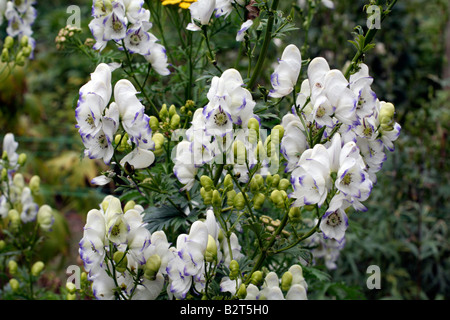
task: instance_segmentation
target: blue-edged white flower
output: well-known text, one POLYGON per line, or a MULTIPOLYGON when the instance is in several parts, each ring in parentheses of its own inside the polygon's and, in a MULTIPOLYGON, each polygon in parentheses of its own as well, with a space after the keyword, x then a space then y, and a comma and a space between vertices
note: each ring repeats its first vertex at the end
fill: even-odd
POLYGON ((195 23, 199 23, 201 25, 205 25, 209 24, 210 19, 213 12, 216 6, 216 0, 199 0, 189 5, 189 9, 191 16, 191 23, 188 24, 187 29, 191 31, 198 31, 202 29, 195 23))
POLYGON ((271 83, 273 88, 274 89, 270 90, 269 96, 275 98, 280 98, 285 96, 291 93, 296 85, 301 68, 302 62, 301 54, 299 49, 295 45, 291 44, 286 47, 282 55, 278 65, 275 70, 271 76, 271 83))
POLYGON ((248 19, 250 20, 245 21, 241 26, 238 32, 237 33, 236 37, 236 41, 240 42, 244 40, 245 33, 246 33, 249 28, 253 25, 253 20, 248 19))

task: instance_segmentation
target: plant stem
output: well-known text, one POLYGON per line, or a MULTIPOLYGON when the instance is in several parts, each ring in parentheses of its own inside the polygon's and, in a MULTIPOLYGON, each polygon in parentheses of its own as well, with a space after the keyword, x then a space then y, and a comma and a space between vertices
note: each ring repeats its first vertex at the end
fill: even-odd
POLYGON ((275 17, 274 10, 275 12, 278 6, 279 0, 273 0, 273 2, 269 12, 269 16, 267 24, 267 27, 260 54, 257 61, 254 72, 253 72, 252 76, 247 85, 247 88, 251 90, 255 84, 258 77, 262 69, 263 64, 267 54, 268 48, 272 38, 271 34, 274 23, 275 17))

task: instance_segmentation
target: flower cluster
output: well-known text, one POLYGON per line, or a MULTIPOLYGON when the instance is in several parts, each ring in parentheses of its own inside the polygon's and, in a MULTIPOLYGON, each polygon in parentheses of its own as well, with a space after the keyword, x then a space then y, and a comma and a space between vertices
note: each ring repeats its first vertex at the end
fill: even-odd
MULTIPOLYGON (((376 175, 386 158, 384 149, 393 150, 393 142, 399 135, 400 125, 394 122, 394 106, 390 103, 379 101, 371 88, 373 80, 369 75, 367 65, 361 64, 358 72, 352 75, 348 82, 340 70, 331 70, 326 60, 320 57, 312 60, 308 68, 308 78, 303 81, 291 113, 284 116, 281 123, 285 130, 280 149, 287 161, 286 172, 290 172, 293 191, 289 196, 295 200, 292 206, 299 207, 316 204, 320 207, 329 199, 328 208, 322 219, 320 227, 325 237, 342 241, 348 224, 347 216, 344 210, 351 206, 356 210, 365 211, 365 207, 361 202, 367 200, 376 181, 376 175), (311 141, 311 131, 321 134, 319 142, 311 141)), ((278 98, 283 97, 291 93, 297 80, 301 63, 301 57, 298 49, 291 45, 285 49, 279 64, 272 76, 273 89, 269 95, 278 98)))
POLYGON ((122 49, 126 49, 131 53, 135 53, 144 57, 152 66, 155 71, 161 75, 166 75, 170 74, 168 67, 166 52, 165 48, 158 43, 158 39, 148 30, 153 26, 150 20, 150 11, 143 8, 144 0, 93 0, 92 13, 94 19, 90 22, 89 27, 97 43, 92 47, 96 50, 102 51, 107 45, 109 41, 113 41, 122 49))
POLYGON ((39 176, 33 176, 27 184, 22 174, 16 171, 26 162, 26 154, 17 154, 18 143, 16 142, 12 133, 5 134, 3 142, 3 154, 0 161, 1 181, 0 209, 0 217, 13 232, 18 232, 22 224, 36 221, 43 231, 49 231, 53 225, 54 219, 52 209, 47 205, 39 206, 35 200, 39 192, 40 186, 40 180, 39 176))
POLYGON ((26 44, 25 46, 30 48, 27 56, 33 56, 33 53, 35 45, 35 41, 32 37, 33 32, 32 27, 36 17, 37 13, 34 7, 35 1, 29 0, 10 1, 0 0, 0 26, 3 22, 3 19, 6 18, 8 25, 6 30, 8 37, 17 38, 20 43, 22 38, 26 39, 26 44))
POLYGON ((122 166, 127 162, 136 169, 148 167, 154 160, 154 155, 152 151, 155 145, 152 139, 152 131, 149 124, 149 117, 144 113, 145 108, 136 96, 137 92, 131 82, 125 79, 119 80, 114 87, 114 93, 111 83, 111 74, 114 67, 103 63, 98 65, 96 69, 91 75, 91 80, 80 88, 78 104, 76 110, 77 127, 85 146, 85 155, 92 159, 103 159, 105 163, 109 163, 114 154, 113 141, 120 127, 125 133, 120 139, 127 142, 130 147, 134 149, 121 160, 122 166), (110 103, 112 93, 114 97, 114 101, 110 103))
POLYGON ((127 203, 122 211, 120 200, 112 196, 106 196, 99 209, 94 209, 88 212, 83 238, 81 239, 79 252, 92 285, 94 295, 100 299, 112 299, 118 297, 122 299, 157 299, 166 285, 166 291, 169 296, 184 299, 193 285, 197 292, 204 292, 206 280, 206 274, 213 267, 229 264, 232 259, 238 259, 242 257, 236 235, 232 234, 229 244, 225 239, 212 210, 207 211, 205 221, 197 221, 192 224, 189 234, 180 234, 177 239, 175 247, 170 245, 164 232, 159 230, 151 234, 146 228, 146 224, 142 218, 143 208, 133 202, 127 203))

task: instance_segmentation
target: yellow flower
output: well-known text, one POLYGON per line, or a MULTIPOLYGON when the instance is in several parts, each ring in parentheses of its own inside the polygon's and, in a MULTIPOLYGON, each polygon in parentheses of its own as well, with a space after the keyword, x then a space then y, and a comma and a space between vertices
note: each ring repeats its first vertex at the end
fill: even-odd
POLYGON ((162 5, 166 6, 167 5, 173 5, 177 4, 183 9, 188 9, 190 5, 192 2, 196 2, 198 0, 160 0, 162 1, 162 5))

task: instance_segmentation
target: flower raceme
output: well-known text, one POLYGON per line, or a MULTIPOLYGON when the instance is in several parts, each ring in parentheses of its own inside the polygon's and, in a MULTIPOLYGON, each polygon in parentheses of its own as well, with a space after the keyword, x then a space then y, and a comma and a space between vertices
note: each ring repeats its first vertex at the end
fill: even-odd
POLYGON ((135 53, 144 57, 152 66, 157 73, 164 76, 170 74, 165 48, 158 43, 158 39, 148 30, 153 26, 150 20, 150 11, 143 8, 144 1, 140 0, 93 0, 92 11, 92 15, 94 19, 90 22, 89 27, 96 41, 93 47, 96 50, 102 51, 107 45, 109 41, 113 41, 120 47, 127 50, 131 53, 135 53))
POLYGON ((138 92, 128 80, 123 79, 118 81, 114 87, 114 93, 111 83, 111 74, 115 67, 101 63, 91 75, 91 80, 80 88, 78 104, 75 110, 78 130, 85 146, 85 155, 92 159, 102 159, 106 163, 110 163, 114 153, 113 143, 115 134, 121 129, 129 136, 129 145, 133 144, 135 148, 120 161, 122 166, 127 162, 137 169, 147 167, 152 164, 154 160, 152 134, 149 122, 149 117, 144 113, 145 108, 136 96, 138 92), (110 102, 112 95, 114 96, 114 101, 110 102))

